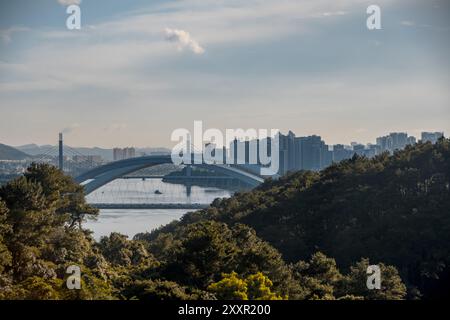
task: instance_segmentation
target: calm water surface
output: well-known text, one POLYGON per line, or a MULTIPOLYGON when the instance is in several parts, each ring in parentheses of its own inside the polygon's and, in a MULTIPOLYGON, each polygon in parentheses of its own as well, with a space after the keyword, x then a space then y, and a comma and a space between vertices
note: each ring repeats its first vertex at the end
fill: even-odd
MULTIPOLYGON (((117 179, 100 188, 86 197, 89 203, 206 203, 210 203, 216 198, 231 197, 232 191, 211 187, 204 187, 192 186, 190 196, 186 192, 186 187, 182 185, 165 183, 160 179, 117 179), (154 192, 158 190, 161 195, 154 192)), ((91 220, 85 223, 83 227, 94 231, 94 236, 97 240, 102 236, 108 235, 112 232, 119 232, 132 238, 135 234, 152 230, 160 226, 179 219, 185 213, 193 210, 177 209, 142 209, 138 210, 116 209, 105 209, 101 211, 96 221, 91 220)))

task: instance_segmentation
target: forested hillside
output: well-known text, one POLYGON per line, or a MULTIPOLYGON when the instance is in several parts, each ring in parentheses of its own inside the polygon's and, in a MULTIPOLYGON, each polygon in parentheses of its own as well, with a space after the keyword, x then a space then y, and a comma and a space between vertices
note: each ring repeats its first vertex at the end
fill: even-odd
POLYGON ((85 202, 82 188, 55 168, 47 165, 32 165, 25 175, 0 188, 0 298, 5 299, 395 299, 437 298, 447 295, 450 257, 450 204, 449 200, 450 140, 441 140, 437 145, 419 144, 390 156, 384 155, 371 160, 356 157, 318 173, 298 172, 276 181, 268 181, 255 190, 237 195, 229 199, 216 200, 210 208, 185 215, 182 219, 149 233, 137 235, 133 241, 115 232, 96 243, 89 231, 82 228, 82 220, 98 213, 85 202), (66 285, 67 267, 73 264, 82 268, 82 290, 69 290, 66 285), (369 290, 366 286, 368 264, 379 264, 382 274, 381 290, 369 290))
POLYGON ((6 145, 0 143, 0 160, 21 160, 25 159, 29 157, 29 155, 17 149, 10 146, 6 145))
POLYGON ((214 201, 211 208, 186 215, 181 222, 164 227, 153 233, 140 237, 152 239, 162 232, 170 232, 177 226, 203 220, 212 220, 224 222, 231 226, 239 222, 253 228, 258 236, 280 251, 287 262, 295 262, 300 259, 305 259, 318 250, 336 259, 339 266, 345 270, 353 263, 362 257, 391 264, 397 267, 412 293, 417 293, 417 288, 428 298, 449 294, 450 272, 450 143, 447 138, 435 144, 419 144, 389 156, 385 154, 372 159, 357 157, 334 165, 321 172, 296 172, 277 181, 267 182, 254 191, 240 194, 228 199, 214 201))

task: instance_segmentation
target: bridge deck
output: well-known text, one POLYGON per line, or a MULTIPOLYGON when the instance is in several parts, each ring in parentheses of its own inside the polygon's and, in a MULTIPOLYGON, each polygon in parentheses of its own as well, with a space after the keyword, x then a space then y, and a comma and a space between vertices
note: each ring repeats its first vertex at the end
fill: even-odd
POLYGON ((195 210, 207 208, 209 204, 194 203, 190 204, 185 204, 181 203, 177 204, 167 203, 151 203, 147 204, 143 203, 141 204, 137 203, 135 204, 131 203, 127 204, 111 203, 92 203, 90 205, 96 208, 101 209, 186 209, 195 210))
MULTIPOLYGON (((132 173, 144 168, 156 165, 168 163, 173 163, 170 155, 164 156, 148 156, 133 158, 112 162, 92 169, 75 178, 75 181, 83 184, 86 194, 89 194, 102 186, 116 179, 124 176, 128 176, 132 173)), ((264 182, 264 179, 256 175, 227 165, 211 164, 191 164, 194 166, 210 169, 220 174, 233 178, 235 178, 245 183, 251 187, 255 187, 264 182)))
POLYGON ((178 180, 209 180, 207 179, 216 180, 233 180, 234 178, 227 176, 172 176, 168 175, 164 176, 143 176, 145 175, 139 176, 134 176, 128 175, 130 176, 124 176, 120 178, 123 179, 157 179, 178 180))

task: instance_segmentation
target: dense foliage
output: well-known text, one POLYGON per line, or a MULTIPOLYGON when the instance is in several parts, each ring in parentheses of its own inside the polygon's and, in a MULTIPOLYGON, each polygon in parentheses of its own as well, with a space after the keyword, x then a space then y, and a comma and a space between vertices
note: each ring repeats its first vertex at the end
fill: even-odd
POLYGON ((216 200, 210 208, 187 214, 182 219, 146 234, 139 234, 132 241, 117 232, 94 242, 90 231, 82 230, 82 221, 88 216, 95 216, 98 211, 86 204, 82 188, 55 168, 47 165, 32 165, 24 175, 0 188, 0 299, 297 299, 378 299, 431 298, 448 295, 450 235, 449 184, 450 163, 449 140, 441 140, 437 145, 419 144, 391 156, 383 155, 371 160, 359 157, 334 165, 320 173, 298 172, 276 181, 268 181, 255 190, 237 195, 229 199, 216 200), (369 290, 366 285, 368 264, 379 264, 382 276, 381 290, 369 290), (81 267, 81 290, 66 288, 67 268, 73 265, 81 267))
POLYGON ((409 289, 409 298, 435 298, 449 295, 450 269, 450 139, 441 139, 437 144, 421 143, 397 152, 392 156, 384 154, 372 159, 356 157, 331 166, 321 172, 302 171, 291 174, 277 181, 268 181, 255 190, 237 195, 228 199, 216 200, 210 208, 188 214, 179 222, 170 224, 146 236, 150 240, 160 233, 169 233, 183 225, 188 225, 198 221, 220 221, 230 226, 244 224, 254 229, 258 237, 273 245, 288 263, 307 259, 318 250, 335 258, 341 269, 349 271, 350 265, 364 257, 374 261, 381 261, 396 266, 409 289))

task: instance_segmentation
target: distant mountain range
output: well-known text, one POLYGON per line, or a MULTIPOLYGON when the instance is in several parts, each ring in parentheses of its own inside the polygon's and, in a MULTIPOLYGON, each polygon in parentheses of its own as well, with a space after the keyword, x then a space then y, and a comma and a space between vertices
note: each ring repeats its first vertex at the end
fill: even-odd
POLYGON ((10 146, 2 144, 0 144, 0 160, 22 160, 30 157, 30 155, 22 151, 10 146))
MULTIPOLYGON (((113 149, 109 149, 96 147, 88 148, 90 147, 68 147, 83 155, 94 155, 101 156, 104 160, 111 161, 113 160, 113 149)), ((15 148, 29 155, 34 156, 43 154, 56 147, 52 145, 44 145, 29 144, 16 147, 15 148)), ((136 156, 143 154, 165 154, 170 153, 170 149, 164 148, 136 148, 136 156)))

